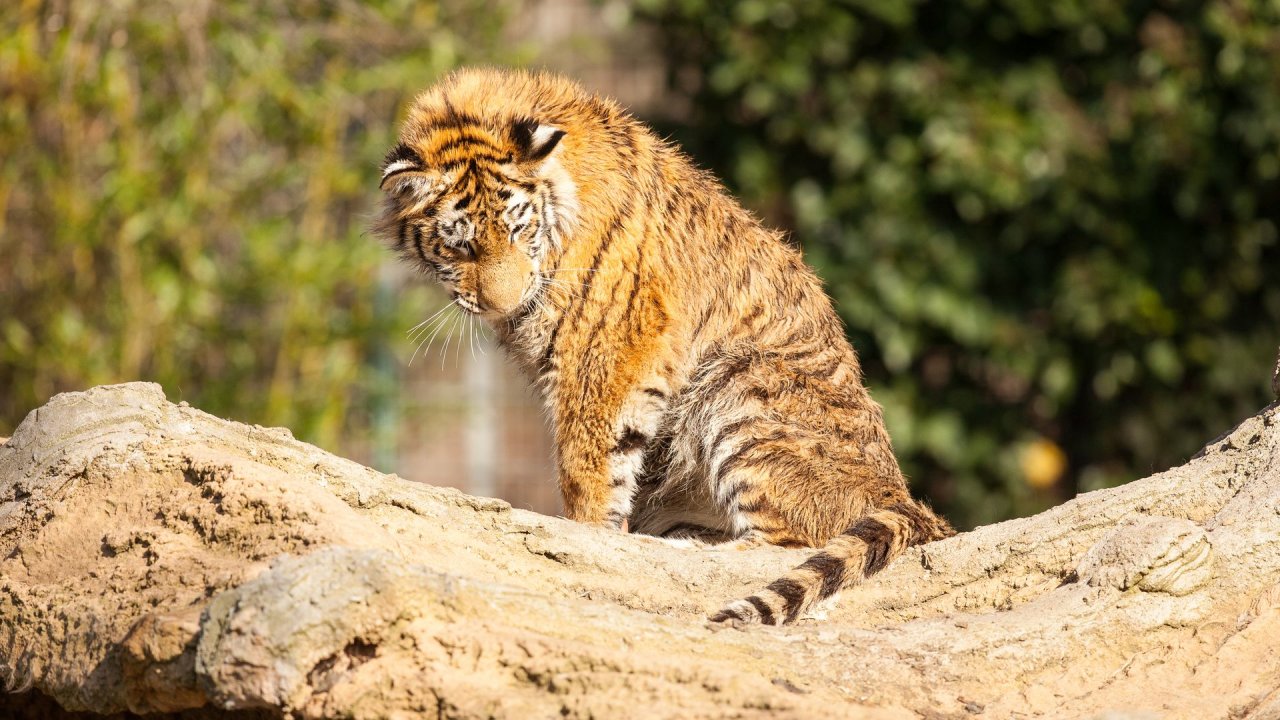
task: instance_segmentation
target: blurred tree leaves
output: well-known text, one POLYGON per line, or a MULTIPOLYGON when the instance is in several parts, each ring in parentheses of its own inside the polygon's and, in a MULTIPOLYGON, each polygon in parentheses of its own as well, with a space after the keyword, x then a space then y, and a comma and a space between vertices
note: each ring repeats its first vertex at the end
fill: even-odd
POLYGON ((1000 0, 929 1, 641 0, 638 11, 663 40, 673 90, 690 98, 694 116, 674 119, 668 130, 770 221, 792 228, 830 287, 886 413, 903 466, 921 491, 964 527, 1031 512, 1078 492, 1123 482, 1182 461, 1208 440, 1265 403, 1268 365, 1280 335, 1280 5, 1269 0, 1127 2, 1000 0))
POLYGON ((372 346, 401 332, 426 301, 419 294, 400 298, 389 318, 373 312, 374 284, 386 251, 362 234, 376 197, 375 167, 390 141, 404 101, 460 62, 492 58, 508 5, 478 0, 443 4, 413 0, 250 2, 244 0, 15 2, 0 6, 0 376, 0 427, 10 427, 55 392, 122 380, 151 379, 210 412, 293 428, 302 437, 333 447, 345 432, 368 425, 351 419, 364 411, 372 346))

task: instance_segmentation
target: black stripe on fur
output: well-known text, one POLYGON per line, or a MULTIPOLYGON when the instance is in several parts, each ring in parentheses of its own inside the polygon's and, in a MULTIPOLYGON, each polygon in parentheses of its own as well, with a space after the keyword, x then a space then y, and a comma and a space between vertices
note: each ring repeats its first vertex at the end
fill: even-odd
POLYGON ((799 568, 816 572, 822 579, 822 584, 819 590, 818 599, 824 599, 830 597, 840 590, 843 586, 845 578, 846 563, 844 559, 833 556, 825 552, 819 552, 804 562, 799 568))
POLYGON ((760 615, 762 624, 774 625, 777 624, 772 609, 760 598, 754 595, 746 598, 746 602, 750 603, 757 611, 760 615))
POLYGON ((399 143, 388 152, 384 159, 382 167, 385 168, 396 162, 403 161, 414 163, 419 170, 423 166, 423 162, 421 158, 414 150, 404 143, 399 143))
POLYGON ((729 608, 725 608, 710 618, 710 621, 714 623, 719 623, 731 620, 743 621, 743 618, 739 615, 737 611, 729 608))
POLYGON ((628 453, 635 450, 642 449, 647 445, 651 438, 643 432, 633 428, 627 427, 616 441, 613 451, 619 453, 628 453))
POLYGON ((910 523, 912 534, 909 544, 915 544, 935 539, 940 533, 936 521, 932 520, 920 505, 913 502, 898 502, 887 509, 902 516, 910 523))
POLYGON ((784 601, 782 610, 785 615, 785 623, 791 623, 797 618, 802 608, 805 597, 805 589, 803 585, 787 578, 781 578, 768 585, 766 589, 779 595, 784 601))
POLYGON ((854 537, 862 541, 866 546, 865 562, 863 572, 865 576, 871 576, 885 567, 888 563, 890 551, 893 545, 894 533, 893 529, 881 522, 871 517, 864 517, 855 524, 845 535, 854 537))

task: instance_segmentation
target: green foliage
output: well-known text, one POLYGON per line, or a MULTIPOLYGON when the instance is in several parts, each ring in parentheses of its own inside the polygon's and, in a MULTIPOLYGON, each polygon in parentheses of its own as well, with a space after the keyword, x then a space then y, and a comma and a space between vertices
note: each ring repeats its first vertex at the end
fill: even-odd
POLYGON ((673 123, 671 133, 768 219, 792 228, 827 282, 861 353, 876 397, 885 405, 897 451, 920 490, 964 526, 1039 510, 1075 492, 1119 483, 1183 461, 1204 442, 1265 403, 1268 365, 1280 336, 1280 79, 1280 4, 1270 0, 1223 3, 994 0, 830 3, 817 0, 644 0, 638 6, 663 40, 673 89, 690 97, 694 118, 673 123), (1036 463, 1054 465, 1057 447, 1066 453, 1067 473, 1051 490, 1036 490, 1036 463))
POLYGON ((422 295, 403 296, 389 313, 376 313, 373 306, 383 248, 362 233, 376 199, 376 170, 406 100, 445 70, 493 51, 505 6, 479 0, 441 4, 416 0, 187 3, 122 0, 61 3, 9 2, 0 9, 0 389, 0 428, 11 427, 55 392, 122 380, 150 379, 210 412, 292 428, 303 437, 333 447, 353 427, 370 391, 368 365, 376 344, 401 333, 424 306, 422 295))

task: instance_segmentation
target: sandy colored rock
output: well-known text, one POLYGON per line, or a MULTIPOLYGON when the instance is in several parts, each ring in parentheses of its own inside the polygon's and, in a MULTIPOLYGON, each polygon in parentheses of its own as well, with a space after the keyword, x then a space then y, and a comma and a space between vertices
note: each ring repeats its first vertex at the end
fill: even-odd
POLYGON ((375 472, 293 439, 287 431, 237 424, 167 402, 157 385, 129 384, 60 395, 30 415, 0 450, 0 677, 10 689, 38 692, 69 710, 163 712, 198 716, 290 713, 299 717, 975 717, 1280 718, 1280 419, 1275 405, 1223 435, 1187 465, 1115 489, 1089 493, 1035 517, 1001 523, 915 549, 823 613, 791 627, 738 629, 707 626, 705 615, 804 558, 806 552, 767 548, 743 552, 687 547, 590 528, 375 472))
POLYGON ((1114 528, 1087 552, 1076 571, 1076 581, 1093 585, 1109 586, 1122 591, 1135 587, 1146 591, 1185 595, 1197 589, 1211 578, 1213 553, 1205 532, 1199 525, 1188 520, 1158 517, 1145 517, 1114 528))

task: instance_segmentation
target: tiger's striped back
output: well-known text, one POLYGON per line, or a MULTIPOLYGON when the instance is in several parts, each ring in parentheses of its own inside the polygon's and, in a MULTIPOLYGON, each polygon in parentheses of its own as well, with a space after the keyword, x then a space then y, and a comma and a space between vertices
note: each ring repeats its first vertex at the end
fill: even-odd
POLYGON ((459 71, 417 98, 382 171, 387 204, 375 227, 397 250, 449 291, 460 308, 488 319, 503 345, 540 388, 551 414, 565 515, 575 520, 660 535, 721 535, 745 547, 757 543, 827 547, 792 574, 716 615, 717 620, 792 621, 814 602, 881 567, 909 545, 948 535, 950 526, 908 495, 877 406, 864 388, 856 356, 816 276, 778 233, 764 228, 679 151, 611 102, 555 75, 495 70, 459 71))

